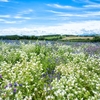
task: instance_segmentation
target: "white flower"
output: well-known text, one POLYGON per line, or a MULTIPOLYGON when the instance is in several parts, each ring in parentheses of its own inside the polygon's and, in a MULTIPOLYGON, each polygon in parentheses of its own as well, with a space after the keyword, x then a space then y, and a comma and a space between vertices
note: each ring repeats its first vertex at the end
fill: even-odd
POLYGON ((37 88, 34 88, 34 91, 37 91, 37 88))
POLYGON ((54 96, 50 95, 46 97, 46 100, 50 100, 54 99, 54 96))
POLYGON ((4 100, 1 98, 0 96, 0 100, 4 100))

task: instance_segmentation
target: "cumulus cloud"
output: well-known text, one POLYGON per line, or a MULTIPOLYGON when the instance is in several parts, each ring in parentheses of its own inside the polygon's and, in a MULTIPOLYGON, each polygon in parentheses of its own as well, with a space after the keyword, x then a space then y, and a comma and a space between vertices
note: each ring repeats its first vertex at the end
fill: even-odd
POLYGON ((62 34, 75 35, 88 34, 88 35, 93 33, 96 34, 100 34, 100 21, 86 21, 82 22, 76 22, 78 23, 74 22, 75 23, 71 22, 67 24, 61 24, 54 26, 47 26, 49 27, 45 26, 40 27, 24 28, 14 28, 4 29, 0 29, 0 33, 4 35, 4 34, 7 35, 15 35, 13 34, 22 35, 40 35, 55 34, 60 34, 64 35, 62 34))

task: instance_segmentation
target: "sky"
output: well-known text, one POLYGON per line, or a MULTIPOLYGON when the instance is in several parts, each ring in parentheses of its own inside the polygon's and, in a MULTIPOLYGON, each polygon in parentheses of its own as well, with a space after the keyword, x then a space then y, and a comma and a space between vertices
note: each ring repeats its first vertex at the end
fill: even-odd
POLYGON ((100 36, 100 0, 0 0, 0 35, 46 35, 51 34, 49 35, 56 34, 62 34, 60 35, 67 34, 71 35, 94 34, 99 34, 100 36))

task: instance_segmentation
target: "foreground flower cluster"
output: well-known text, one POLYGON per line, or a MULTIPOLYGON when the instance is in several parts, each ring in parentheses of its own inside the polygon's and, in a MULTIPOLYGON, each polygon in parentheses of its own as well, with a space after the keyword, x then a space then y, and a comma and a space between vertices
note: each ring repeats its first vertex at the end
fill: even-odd
POLYGON ((96 44, 83 44, 79 45, 79 44, 70 45, 66 45, 58 43, 54 44, 49 44, 36 42, 35 44, 31 43, 25 44, 26 43, 14 44, 0 43, 0 100, 100 100, 100 46, 96 44))

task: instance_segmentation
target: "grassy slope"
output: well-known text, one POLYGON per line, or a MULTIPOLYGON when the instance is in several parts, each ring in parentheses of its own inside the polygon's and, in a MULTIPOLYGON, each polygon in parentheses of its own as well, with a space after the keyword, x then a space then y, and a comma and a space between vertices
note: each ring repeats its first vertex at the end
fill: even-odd
POLYGON ((87 40, 85 39, 90 39, 90 40, 94 38, 92 37, 87 37, 75 36, 76 37, 71 36, 70 37, 66 37, 61 40, 69 40, 78 39, 82 39, 87 40))

